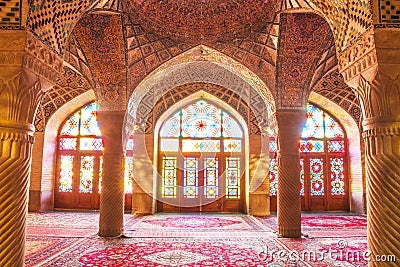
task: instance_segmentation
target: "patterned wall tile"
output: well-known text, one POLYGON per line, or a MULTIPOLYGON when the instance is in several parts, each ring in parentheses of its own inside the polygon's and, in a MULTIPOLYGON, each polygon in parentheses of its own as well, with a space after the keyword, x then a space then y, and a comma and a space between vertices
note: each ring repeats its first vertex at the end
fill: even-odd
POLYGON ((22 24, 22 0, 0 0, 0 27, 6 29, 16 29, 21 28, 22 24))

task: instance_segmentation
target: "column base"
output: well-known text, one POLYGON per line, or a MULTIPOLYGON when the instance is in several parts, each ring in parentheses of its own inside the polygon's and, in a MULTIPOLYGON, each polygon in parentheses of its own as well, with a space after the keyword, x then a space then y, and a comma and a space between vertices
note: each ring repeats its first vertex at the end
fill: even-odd
POLYGON ((99 236, 102 237, 118 237, 122 235, 124 231, 124 228, 120 228, 122 229, 100 229, 98 233, 99 236))
POLYGON ((281 227, 280 225, 278 233, 280 237, 291 238, 299 238, 302 236, 301 231, 301 227, 293 227, 295 228, 289 227, 281 227))

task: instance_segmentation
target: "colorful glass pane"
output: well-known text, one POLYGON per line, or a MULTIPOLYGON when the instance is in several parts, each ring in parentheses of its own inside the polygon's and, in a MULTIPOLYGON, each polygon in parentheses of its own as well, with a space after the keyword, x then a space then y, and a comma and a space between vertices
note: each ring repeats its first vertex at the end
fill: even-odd
POLYGON ((133 178, 134 180, 133 173, 133 157, 126 157, 125 160, 124 182, 124 188, 125 194, 132 194, 133 186, 133 178))
POLYGON ((102 191, 102 186, 103 170, 103 156, 100 156, 99 169, 99 177, 98 188, 98 192, 101 193, 102 191))
POLYGON ((337 140, 332 141, 330 139, 327 143, 328 148, 328 152, 345 152, 345 144, 344 140, 340 140, 336 141, 337 140))
POLYGON ((242 141, 240 140, 224 140, 224 152, 241 152, 242 150, 242 141))
POLYGON ((66 135, 75 136, 79 134, 79 128, 80 112, 77 112, 69 118, 63 126, 60 132, 60 135, 66 135))
POLYGON ((206 158, 204 162, 204 194, 205 198, 212 199, 218 197, 218 158, 206 158))
POLYGON ((342 158, 330 158, 330 166, 331 186, 331 194, 334 195, 345 195, 345 185, 344 164, 344 159, 342 158))
POLYGON ((183 194, 184 198, 198 198, 198 158, 189 157, 184 159, 184 179, 183 194))
POLYGON ((76 150, 77 146, 77 138, 59 138, 59 149, 62 150, 76 150))
POLYGON ((310 191, 312 196, 317 196, 324 195, 324 162, 322 158, 313 158, 311 159, 310 160, 310 180, 311 178, 310 185, 310 191))
POLYGON ((97 117, 97 110, 98 108, 96 103, 93 103, 88 105, 81 109, 81 114, 80 131, 80 135, 90 135, 101 136, 101 134, 100 130, 98 126, 97 117))
POLYGON ((177 161, 176 157, 164 157, 162 162, 163 166, 162 171, 162 196, 165 198, 176 198, 177 183, 176 170, 177 164, 176 166, 177 161))
POLYGON ((185 137, 203 138, 216 137, 221 137, 221 110, 209 103, 203 100, 200 100, 182 109, 182 136, 185 137))
POLYGON ((134 143, 133 139, 130 138, 130 140, 129 138, 126 144, 126 150, 129 151, 133 151, 134 147, 134 143))
POLYGON ((276 152, 277 150, 277 143, 275 138, 270 138, 269 141, 269 152, 272 153, 276 152))
POLYGON ((220 140, 182 140, 182 152, 220 152, 220 140))
POLYGON ((325 136, 328 138, 336 138, 340 137, 343 138, 344 136, 344 134, 343 130, 337 121, 327 114, 325 114, 325 136))
POLYGON ((300 195, 303 196, 305 195, 305 189, 304 172, 304 159, 300 159, 300 195))
POLYGON ((179 151, 179 139, 170 139, 162 138, 161 141, 161 151, 166 151, 175 152, 179 151))
POLYGON ((176 113, 171 117, 166 120, 161 129, 160 132, 161 137, 179 137, 180 135, 180 112, 176 113))
POLYGON ((222 122, 223 132, 222 136, 225 137, 237 138, 241 138, 243 137, 243 133, 241 128, 238 122, 230 115, 225 112, 222 111, 222 122))
POLYGON ((73 174, 73 166, 74 156, 64 155, 62 155, 60 159, 61 163, 60 170, 59 184, 60 182, 59 188, 59 192, 72 192, 73 174))
POLYGON ((80 138, 80 150, 89 151, 102 151, 104 150, 102 138, 80 138))
POLYGON ((323 124, 324 123, 323 116, 323 111, 315 106, 310 104, 308 104, 306 109, 307 115, 306 122, 303 128, 302 134, 302 138, 308 138, 312 137, 317 138, 322 138, 324 137, 324 133, 323 124))
POLYGON ((320 152, 324 152, 324 143, 323 141, 315 140, 300 140, 299 149, 301 153, 320 152))
POLYGON ((275 196, 277 195, 278 187, 278 169, 277 160, 275 159, 270 159, 269 175, 270 179, 270 195, 275 196))
POLYGON ((226 197, 232 199, 236 198, 240 198, 240 159, 238 158, 226 158, 226 197))
POLYGON ((94 156, 81 156, 80 180, 79 191, 81 193, 92 193, 93 182, 94 170, 94 156))

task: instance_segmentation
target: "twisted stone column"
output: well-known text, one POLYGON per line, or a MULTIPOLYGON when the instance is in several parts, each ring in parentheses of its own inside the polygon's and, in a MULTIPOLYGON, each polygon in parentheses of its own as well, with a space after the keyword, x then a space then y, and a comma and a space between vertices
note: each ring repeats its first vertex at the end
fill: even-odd
POLYGON ((120 236, 123 232, 124 228, 123 227, 124 223, 123 219, 124 209, 124 156, 122 146, 122 131, 124 116, 124 112, 116 111, 98 111, 98 119, 104 142, 104 165, 103 169, 102 190, 100 201, 100 210, 99 235, 103 237, 109 237, 120 236))
MULTIPOLYGON (((381 257, 381 255, 395 255, 398 261, 400 258, 400 209, 399 205, 400 193, 400 119, 396 122, 391 122, 379 123, 375 122, 371 125, 365 125, 363 136, 365 140, 366 150, 367 198, 368 222, 368 245, 372 255, 371 259, 376 259, 376 256, 381 257)), ((383 262, 371 261, 368 266, 394 266, 398 266, 396 262, 383 262)))
POLYGON ((278 126, 278 144, 279 148, 277 156, 278 164, 278 173, 279 177, 278 182, 277 211, 279 235, 283 237, 301 237, 301 198, 299 193, 300 187, 300 173, 299 152, 298 143, 300 139, 303 125, 306 117, 304 111, 296 110, 294 111, 277 111, 276 115, 278 126))
POLYGON ((365 154, 367 185, 368 239, 368 247, 372 255, 368 266, 397 266, 400 259, 400 205, 399 205, 400 193, 400 76, 394 79, 379 71, 371 83, 362 77, 356 91, 361 101, 364 116, 363 127, 363 137, 365 141, 365 154), (387 257, 390 255, 396 256, 397 262, 390 261, 382 262, 379 257, 387 257))
POLYGON ((0 266, 24 266, 25 225, 27 212, 27 198, 29 186, 29 178, 31 163, 31 154, 32 150, 34 126, 28 123, 5 121, 0 121, 0 224, 1 228, 0 239, 0 266))

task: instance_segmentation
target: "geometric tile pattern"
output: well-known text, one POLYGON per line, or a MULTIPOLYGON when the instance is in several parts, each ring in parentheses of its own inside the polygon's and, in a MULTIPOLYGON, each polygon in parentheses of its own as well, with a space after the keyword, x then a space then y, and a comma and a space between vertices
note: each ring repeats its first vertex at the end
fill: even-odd
POLYGON ((21 16, 22 0, 0 0, 0 27, 3 28, 7 28, 12 29, 14 28, 18 29, 21 25, 21 16))
POLYGON ((46 124, 48 120, 58 109, 69 101, 92 88, 85 78, 80 75, 68 67, 64 67, 64 72, 59 78, 56 85, 50 90, 46 92, 40 106, 39 106, 34 125, 37 132, 43 132, 45 128, 46 124))
POLYGON ((74 31, 78 41, 83 50, 95 82, 99 105, 104 109, 119 107, 123 106, 126 102, 126 73, 125 44, 122 24, 124 20, 120 14, 113 14, 93 13, 83 17, 76 26, 74 31))
MULTIPOLYGON (((250 134, 260 134, 259 123, 256 117, 262 117, 262 110, 253 110, 257 108, 263 109, 260 105, 251 107, 236 93, 224 87, 208 83, 192 83, 174 88, 163 95, 154 106, 146 121, 145 133, 152 133, 157 122, 162 114, 177 102, 201 90, 202 90, 218 98, 228 104, 239 113, 246 122, 249 128, 250 134), (256 114, 261 114, 258 116, 254 115, 256 114)), ((143 106, 139 105, 139 109, 143 106)))
POLYGON ((380 22, 383 23, 400 23, 400 0, 388 0, 382 1, 384 0, 378 0, 378 5, 380 22))
POLYGON ((326 75, 314 86, 313 91, 327 98, 337 104, 350 114, 359 125, 361 121, 361 111, 359 101, 352 89, 344 82, 343 78, 337 69, 336 70, 326 75))
POLYGON ((31 0, 31 9, 28 26, 38 38, 52 47, 57 53, 62 54, 64 50, 66 42, 78 19, 86 10, 86 8, 95 0, 65 1, 61 1, 31 0))
POLYGON ((311 89, 310 84, 320 61, 321 57, 333 44, 333 39, 331 35, 329 26, 324 19, 313 13, 282 13, 280 21, 280 39, 278 52, 277 71, 277 107, 285 109, 303 108, 307 101, 308 95, 311 89))
POLYGON ((230 41, 236 37, 246 37, 251 30, 256 31, 264 26, 265 22, 269 20, 270 11, 275 9, 279 0, 271 0, 267 1, 263 0, 241 1, 219 0, 195 1, 169 1, 147 0, 145 1, 128 1, 129 13, 136 14, 139 18, 141 23, 145 28, 161 35, 165 35, 177 40, 183 40, 184 42, 197 44, 200 42, 206 45, 209 45, 218 41, 230 41))
POLYGON ((194 47, 180 41, 174 41, 168 37, 161 37, 151 32, 145 31, 142 26, 138 23, 136 18, 130 15, 129 19, 124 19, 124 34, 126 38, 128 74, 129 80, 128 90, 130 90, 127 95, 131 95, 132 92, 136 87, 148 74, 161 65, 172 58, 194 47))
POLYGON ((339 53, 343 51, 348 47, 350 47, 372 24, 372 17, 369 0, 351 0, 347 1, 327 0, 313 0, 314 6, 322 12, 324 17, 326 18, 332 28, 333 34, 335 39, 337 50, 339 53))

